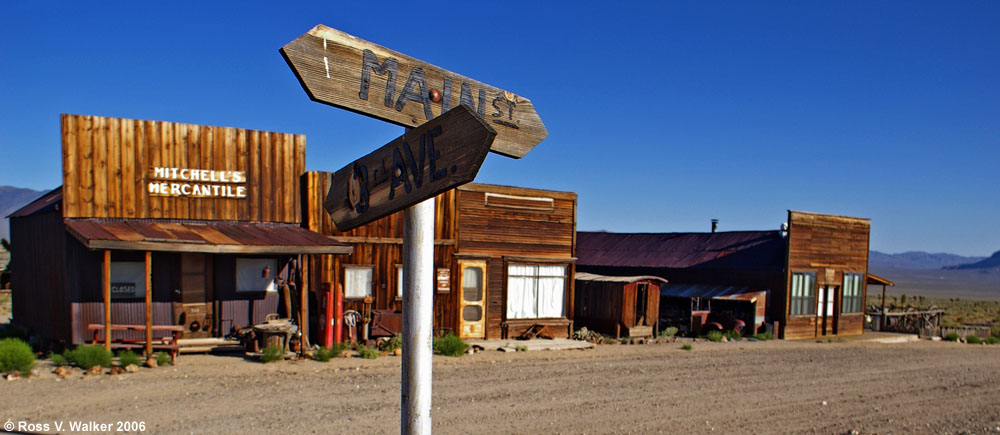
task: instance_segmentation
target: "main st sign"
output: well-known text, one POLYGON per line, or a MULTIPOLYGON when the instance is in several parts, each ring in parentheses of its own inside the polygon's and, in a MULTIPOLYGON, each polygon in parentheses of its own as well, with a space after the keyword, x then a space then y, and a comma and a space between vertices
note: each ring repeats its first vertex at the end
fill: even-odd
POLYGON ((317 25, 307 33, 282 47, 281 53, 312 100, 342 108, 407 127, 416 127, 459 105, 467 106, 497 132, 490 151, 515 158, 522 157, 548 135, 546 129, 529 99, 457 74, 323 25, 317 25))

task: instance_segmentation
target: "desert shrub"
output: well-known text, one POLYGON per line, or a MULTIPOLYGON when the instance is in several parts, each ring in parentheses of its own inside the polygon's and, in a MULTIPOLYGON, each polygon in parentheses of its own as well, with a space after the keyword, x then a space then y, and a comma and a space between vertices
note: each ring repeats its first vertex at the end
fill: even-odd
POLYGON ((264 364, 283 360, 285 355, 285 351, 283 347, 278 345, 271 345, 264 348, 261 354, 260 359, 264 364))
POLYGON ((690 344, 683 344, 681 348, 682 350, 689 351, 693 349, 693 346, 690 344))
POLYGON ((336 343, 329 349, 321 347, 313 353, 313 359, 322 362, 328 362, 333 358, 341 355, 347 346, 345 343, 336 343))
POLYGON ((515 347, 515 351, 518 352, 525 352, 528 350, 526 345, 519 345, 515 347))
POLYGON ((140 355, 130 350, 123 350, 118 353, 119 363, 119 367, 126 367, 133 364, 137 366, 141 363, 140 355))
POLYGON ((466 352, 468 345, 461 340, 458 336, 453 333, 449 333, 442 337, 434 339, 433 346, 434 350, 441 355, 450 356, 461 356, 466 352))
POLYGON ((359 358, 370 359, 375 359, 379 357, 379 351, 375 348, 369 347, 361 343, 356 343, 355 349, 358 354, 359 358))
POLYGON ((66 358, 75 365, 86 370, 96 366, 107 367, 111 367, 112 363, 112 355, 110 351, 106 350, 103 346, 95 344, 96 345, 85 345, 79 346, 72 350, 65 353, 66 358))
POLYGON ((1000 325, 992 325, 991 328, 990 334, 991 336, 1000 338, 1000 325))
POLYGON ((985 339, 986 343, 991 345, 1000 343, 1000 338, 999 338, 995 336, 990 336, 985 339))
POLYGON ((671 326, 663 329, 660 333, 660 337, 665 338, 670 338, 676 335, 678 331, 678 327, 671 326))
POLYGON ((983 341, 978 336, 971 334, 966 336, 966 342, 970 344, 981 344, 983 341))
POLYGON ((380 351, 389 352, 391 353, 397 349, 401 348, 402 344, 402 335, 398 334, 391 338, 391 339, 380 344, 379 349, 380 351))
POLYGON ((742 338, 742 334, 734 329, 733 330, 729 330, 724 332, 724 335, 727 339, 732 340, 738 340, 742 338))
POLYGON ((755 334, 754 337, 755 338, 762 341, 772 340, 775 338, 773 333, 769 332, 763 332, 761 333, 755 334))
POLYGON ((56 352, 51 352, 48 357, 53 364, 57 366, 62 366, 69 365, 67 358, 62 354, 54 353, 56 352))
POLYGON ((709 331, 706 335, 707 339, 713 342, 721 342, 723 337, 723 333, 720 331, 712 330, 714 331, 709 331))
POLYGON ((165 352, 160 352, 156 354, 156 362, 158 367, 168 365, 172 365, 172 360, 169 354, 165 352))
POLYGON ((945 340, 954 342, 959 340, 959 334, 956 332, 952 332, 947 334, 944 338, 945 340))
POLYGON ((13 338, 18 338, 23 341, 27 342, 28 338, 28 334, 26 330, 18 325, 12 324, 8 324, 4 325, 0 325, 0 339, 13 338))
POLYGON ((0 341, 0 372, 16 371, 29 376, 35 361, 35 356, 31 347, 25 342, 18 338, 5 338, 0 341))

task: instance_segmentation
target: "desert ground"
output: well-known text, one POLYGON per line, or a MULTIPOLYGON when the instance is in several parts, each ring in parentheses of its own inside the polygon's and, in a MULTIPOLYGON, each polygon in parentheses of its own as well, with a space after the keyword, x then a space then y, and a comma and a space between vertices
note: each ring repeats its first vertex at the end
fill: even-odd
MULTIPOLYGON (((601 345, 589 350, 510 352, 486 351, 457 358, 434 356, 433 428, 438 433, 850 433, 981 433, 1000 432, 1000 346, 925 341, 899 344, 865 342, 789 341, 711 343, 684 339, 677 343, 634 345, 601 345), (692 344, 692 351, 680 349, 683 343, 692 344)), ((66 380, 54 375, 47 360, 39 363, 40 374, 32 378, 0 382, 0 422, 48 424, 35 432, 56 432, 55 423, 61 421, 64 434, 69 422, 143 422, 148 433, 398 433, 400 357, 385 356, 374 360, 339 357, 327 363, 305 360, 264 364, 236 355, 182 355, 175 366, 145 369, 133 374, 84 376, 79 368, 66 380)))

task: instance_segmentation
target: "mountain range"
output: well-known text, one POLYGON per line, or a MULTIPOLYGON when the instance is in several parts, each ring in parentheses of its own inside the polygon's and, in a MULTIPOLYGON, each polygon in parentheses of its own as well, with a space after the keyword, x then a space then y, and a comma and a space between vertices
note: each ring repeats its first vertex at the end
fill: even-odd
POLYGON ((876 269, 890 268, 901 269, 940 269, 948 267, 952 267, 979 262, 986 259, 986 257, 969 257, 945 253, 931 253, 920 251, 915 251, 893 254, 888 254, 877 251, 870 251, 869 256, 869 267, 876 269))
POLYGON ((6 217, 20 208, 41 196, 45 192, 29 189, 10 186, 0 186, 0 220, 0 238, 4 238, 9 240, 9 223, 6 217))

